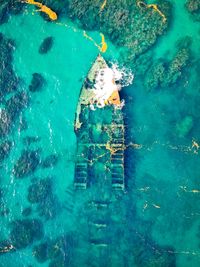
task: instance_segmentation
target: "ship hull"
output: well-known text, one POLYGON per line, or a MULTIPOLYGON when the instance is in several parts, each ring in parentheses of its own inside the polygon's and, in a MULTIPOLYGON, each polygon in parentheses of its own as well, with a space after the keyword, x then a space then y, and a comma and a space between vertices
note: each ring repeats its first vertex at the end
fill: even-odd
POLYGON ((124 134, 125 129, 124 125, 123 114, 120 105, 110 104, 108 103, 103 106, 99 107, 98 103, 92 103, 93 88, 95 85, 95 79, 100 71, 103 69, 108 68, 108 66, 104 59, 100 56, 98 56, 91 68, 82 87, 76 113, 75 124, 75 131, 77 138, 77 154, 75 168, 74 185, 76 189, 86 189, 86 188, 94 185, 98 187, 105 186, 111 187, 112 189, 119 190, 124 190, 125 186, 124 177, 124 134))

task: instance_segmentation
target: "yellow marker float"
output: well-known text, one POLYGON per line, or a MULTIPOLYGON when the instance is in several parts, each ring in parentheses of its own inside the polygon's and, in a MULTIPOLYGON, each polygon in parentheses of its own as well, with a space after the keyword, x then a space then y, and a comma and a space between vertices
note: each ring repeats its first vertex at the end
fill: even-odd
POLYGON ((159 15, 163 18, 163 22, 167 22, 165 21, 167 20, 165 15, 159 10, 161 9, 159 9, 157 4, 147 4, 141 1, 138 1, 137 4, 137 6, 141 7, 152 8, 157 12, 158 12, 159 15))
POLYGON ((43 12, 48 15, 51 20, 57 20, 57 14, 52 10, 48 7, 39 2, 37 2, 33 0, 25 0, 24 2, 28 4, 31 4, 36 6, 40 8, 41 9, 36 10, 42 12, 43 12))

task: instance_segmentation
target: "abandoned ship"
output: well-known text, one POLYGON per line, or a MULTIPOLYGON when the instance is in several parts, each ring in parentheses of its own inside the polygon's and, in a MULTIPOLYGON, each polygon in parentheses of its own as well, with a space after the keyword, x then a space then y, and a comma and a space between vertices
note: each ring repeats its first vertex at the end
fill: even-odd
POLYGON ((124 178, 124 124, 122 110, 122 102, 120 99, 119 92, 120 86, 113 70, 108 65, 102 56, 98 54, 98 56, 90 69, 82 87, 77 107, 75 122, 75 131, 77 138, 77 158, 75 166, 75 172, 74 185, 76 189, 85 189, 95 184, 100 184, 100 186, 109 186, 116 190, 124 190, 125 185, 124 178))

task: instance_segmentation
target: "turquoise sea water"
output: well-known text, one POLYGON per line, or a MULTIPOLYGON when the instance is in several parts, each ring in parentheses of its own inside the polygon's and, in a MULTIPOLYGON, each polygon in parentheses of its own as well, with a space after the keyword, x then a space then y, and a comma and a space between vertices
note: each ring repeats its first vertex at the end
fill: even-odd
MULTIPOLYGON (((180 267, 200 267, 200 182, 200 166, 199 151, 197 147, 192 147, 193 141, 199 143, 200 118, 199 113, 199 78, 191 64, 191 73, 184 82, 177 83, 176 86, 158 90, 146 91, 136 72, 133 84, 123 89, 121 93, 125 101, 124 114, 127 131, 127 143, 139 144, 138 150, 128 146, 126 153, 126 172, 128 184, 126 193, 113 208, 113 221, 117 224, 110 231, 117 234, 112 237, 116 244, 105 255, 92 250, 82 241, 87 233, 83 226, 87 224, 88 214, 81 205, 88 198, 87 193, 73 195, 74 162, 76 153, 76 139, 73 126, 76 107, 82 83, 92 63, 99 52, 92 42, 83 37, 83 32, 68 20, 58 20, 62 24, 46 22, 31 6, 22 15, 11 16, 8 22, 0 26, 0 32, 15 42, 13 65, 15 73, 21 78, 19 89, 27 91, 30 98, 28 107, 23 110, 7 138, 14 143, 8 158, 3 161, 0 176, 0 185, 2 189, 1 210, 9 210, 0 217, 1 227, 0 242, 9 239, 13 221, 24 219, 40 219, 44 229, 44 236, 25 248, 9 253, 0 253, 0 267, 57 266, 103 266, 119 267, 123 266, 180 267), (23 150, 37 150, 41 160, 52 154, 58 157, 57 165, 47 168, 37 167, 35 172, 22 179, 14 178, 13 167, 23 150), (28 188, 39 180, 48 177, 52 184, 52 190, 48 192, 50 196, 45 203, 48 218, 38 210, 38 204, 28 202, 28 188), (44 242, 52 243, 51 258, 41 263, 34 256, 33 247, 44 242), (42 74, 46 81, 41 91, 37 92, 28 91, 32 76, 34 72, 42 74), (183 137, 177 130, 177 125, 188 116, 193 117, 193 124, 189 132, 183 137), (54 38, 52 49, 46 54, 39 54, 38 50, 43 39, 50 36, 54 38), (28 137, 38 137, 38 141, 27 144, 23 140, 28 137), (25 217, 22 212, 26 208, 31 208, 31 213, 25 217), (25 121, 27 126, 24 130, 20 126, 20 121, 25 121)), ((164 57, 170 59, 174 56, 176 42, 180 37, 189 36, 193 38, 192 47, 194 62, 199 59, 200 24, 193 21, 185 9, 183 0, 173 1, 173 20, 168 32, 158 40, 152 51, 155 58, 164 57)), ((105 58, 113 62, 120 60, 120 51, 107 40, 108 50, 105 54, 105 58)), ((98 43, 102 42, 98 32, 89 32, 98 43)))

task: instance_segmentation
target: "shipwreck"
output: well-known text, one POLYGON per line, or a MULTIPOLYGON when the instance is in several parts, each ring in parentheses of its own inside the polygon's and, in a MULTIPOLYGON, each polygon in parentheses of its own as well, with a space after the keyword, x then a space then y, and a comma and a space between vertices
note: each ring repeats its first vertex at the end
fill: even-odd
POLYGON ((92 185, 107 186, 115 190, 124 190, 125 186, 124 173, 124 130, 125 130, 122 110, 123 102, 120 98, 120 84, 115 72, 113 70, 107 63, 101 55, 98 55, 86 77, 81 90, 76 112, 74 127, 77 139, 77 155, 75 164, 74 185, 75 189, 85 189, 92 186, 92 185))

